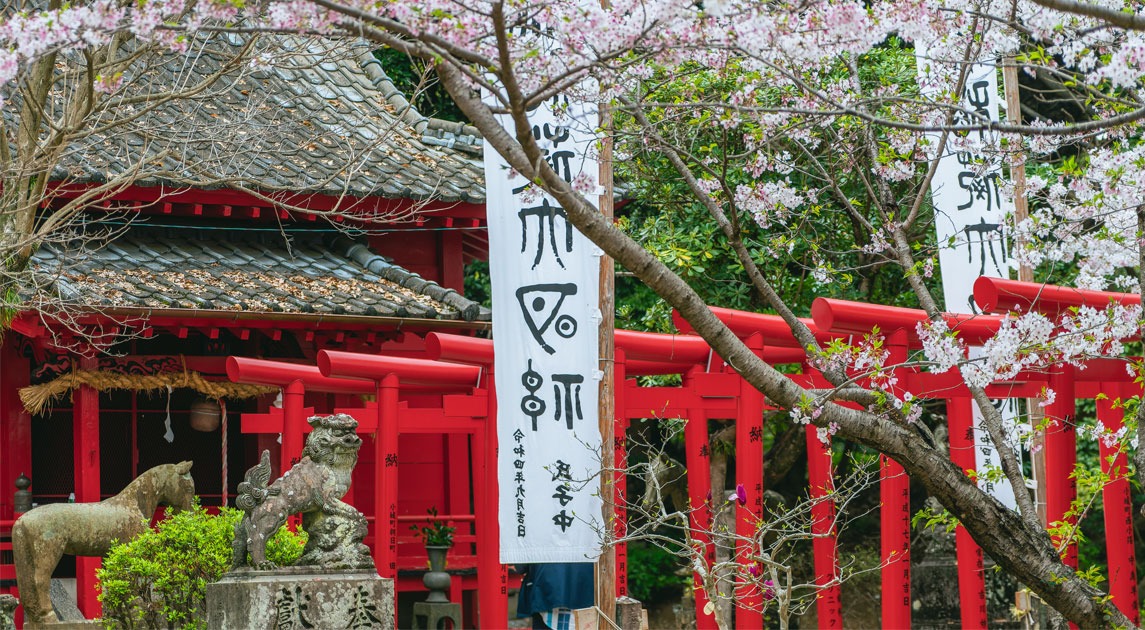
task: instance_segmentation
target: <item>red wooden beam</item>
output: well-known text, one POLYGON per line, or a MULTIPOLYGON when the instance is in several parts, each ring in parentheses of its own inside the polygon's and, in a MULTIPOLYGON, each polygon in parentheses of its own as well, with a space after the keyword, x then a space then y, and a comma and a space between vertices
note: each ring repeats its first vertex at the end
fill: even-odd
MULTIPOLYGON (((614 387, 614 467, 617 472, 614 476, 614 506, 613 515, 615 522, 613 532, 617 539, 623 539, 627 533, 627 457, 627 432, 630 426, 630 420, 623 414, 625 386, 614 387)), ((621 542, 614 546, 616 567, 615 584, 615 597, 628 597, 627 543, 621 542)), ((626 364, 626 352, 622 349, 617 349, 614 354, 613 373, 613 383, 623 385, 627 379, 626 364)))
POLYGON ((507 605, 509 578, 507 567, 500 562, 498 500, 499 487, 497 458, 498 452, 497 419, 497 406, 491 353, 487 381, 487 410, 483 430, 475 434, 473 440, 474 466, 474 509, 479 518, 476 525, 478 564, 478 570, 485 579, 478 581, 478 601, 479 627, 497 628, 508 627, 508 614, 507 605))
POLYGON ((25 313, 12 319, 9 325, 12 330, 28 338, 38 338, 46 335, 47 329, 37 314, 33 313, 25 313))
MULTIPOLYGON (((81 503, 93 503, 101 501, 100 472, 99 407, 99 392, 88 385, 82 385, 73 390, 73 447, 75 484, 74 488, 75 500, 81 503)), ((95 573, 102 563, 97 557, 77 556, 76 561, 76 573, 77 605, 86 618, 100 618, 100 605, 97 599, 97 593, 95 573)), ((98 360, 91 357, 77 359, 82 370, 98 370, 98 360)))
MULTIPOLYGON (((929 320, 926 313, 922 310, 824 298, 816 298, 812 304, 812 317, 819 329, 840 334, 868 334, 876 325, 882 332, 905 331, 911 347, 920 347, 916 332, 916 324, 929 320)), ((970 345, 981 345, 996 333, 1003 318, 996 315, 969 315, 945 313, 944 317, 949 328, 959 332, 959 338, 970 345)))
MULTIPOLYGON (((1046 407, 1046 417, 1051 423, 1045 431, 1046 489, 1046 516, 1048 525, 1064 521, 1073 501, 1076 497, 1076 480, 1072 478, 1076 460, 1076 406, 1073 374, 1075 370, 1070 366, 1060 366, 1051 371, 1049 385, 1055 391, 1055 401, 1046 407)), ((1070 544, 1062 555, 1065 564, 1077 568, 1077 544, 1070 544)), ((1069 522, 1076 523, 1076 518, 1070 518, 1069 522)), ((1055 546, 1060 542, 1054 539, 1055 546)))
MULTIPOLYGON (((687 485, 690 503, 689 522, 689 535, 709 570, 715 565, 715 551, 711 536, 712 520, 711 501, 724 499, 712 496, 710 469, 710 448, 707 416, 701 402, 686 412, 685 436, 685 464, 688 470, 687 485)), ((717 627, 714 614, 706 608, 709 602, 706 592, 698 581, 694 583, 694 596, 697 630, 711 630, 717 627)), ((691 380, 697 369, 685 376, 684 388, 691 386, 691 380)), ((698 574, 693 573, 693 580, 698 580, 698 574)))
MULTIPOLYGON (((883 628, 911 628, 910 563, 910 480, 901 464, 885 455, 880 455, 880 506, 882 577, 881 603, 883 628)), ((901 328, 888 335, 886 347, 888 351, 890 364, 901 364, 907 360, 906 334, 901 328)))
POLYGON ((673 363, 698 364, 703 365, 707 363, 712 353, 706 341, 695 335, 674 335, 623 330, 616 330, 614 336, 616 348, 624 351, 628 361, 637 360, 673 363))
MULTIPOLYGON (((1103 473, 1109 476, 1110 481, 1102 487, 1103 509, 1108 566, 1109 593, 1115 605, 1136 625, 1140 625, 1140 612, 1138 600, 1134 537, 1133 513, 1127 457, 1124 450, 1106 445, 1105 440, 1099 440, 1100 467, 1103 473)), ((1114 433, 1123 426, 1124 409, 1115 407, 1113 396, 1097 400, 1097 417, 1103 428, 1114 433)), ((1109 390, 1116 392, 1121 389, 1110 385, 1109 390)))
POLYGON ((1061 286, 994 278, 984 276, 975 281, 973 290, 975 301, 983 312, 994 313, 1037 311, 1050 316, 1057 315, 1073 307, 1088 306, 1095 308, 1105 308, 1111 303, 1126 305, 1140 305, 1140 296, 1135 294, 1087 290, 1061 286))
MULTIPOLYGON (((377 388, 378 402, 378 430, 375 442, 375 557, 380 576, 394 580, 397 576, 398 452, 398 425, 399 413, 398 400, 399 380, 397 374, 389 373, 382 378, 377 388)), ((397 602, 395 597, 393 614, 396 620, 397 602)))
POLYGON ((476 387, 481 371, 478 367, 429 360, 353 353, 328 350, 319 350, 317 357, 317 364, 322 374, 328 376, 375 379, 379 380, 390 374, 396 375, 402 383, 417 383, 476 387))
MULTIPOLYGON (((736 598, 737 602, 736 625, 743 628, 763 627, 763 592, 749 571, 754 564, 751 558, 760 551, 754 543, 759 525, 763 520, 764 466, 763 457, 763 394, 741 377, 740 382, 741 390, 738 413, 735 422, 736 448, 735 481, 744 487, 746 495, 746 505, 735 507, 736 523, 735 556, 740 567, 737 577, 736 598)), ((755 333, 747 341, 749 348, 758 353, 762 352, 763 339, 759 333, 755 333)))
POLYGON ((285 386, 283 393, 283 424, 280 457, 280 474, 284 473, 300 460, 304 445, 304 436, 307 425, 306 420, 308 411, 304 405, 305 387, 301 381, 293 381, 285 386))
POLYGON ((493 340, 452 334, 431 332, 425 336, 425 352, 430 359, 488 365, 493 365, 493 340))
MULTIPOLYGON (((711 307, 712 313, 739 337, 747 337, 757 332, 763 336, 765 348, 770 346, 801 347, 794 337, 787 323, 780 316, 715 307, 711 307)), ((822 343, 839 335, 831 335, 811 319, 802 318, 801 320, 822 343)), ((693 328, 677 311, 673 311, 673 323, 680 332, 694 332, 693 328)))
MULTIPOLYGON (((986 601, 983 551, 960 523, 955 530, 961 623, 963 628, 988 628, 988 615, 986 601)), ((951 461, 964 472, 976 469, 975 442, 973 432, 973 403, 968 394, 947 400, 948 430, 951 461)))
POLYGON ((834 491, 831 446, 819 440, 816 426, 808 424, 805 429, 808 463, 809 494, 813 502, 811 507, 814 563, 817 585, 820 589, 816 599, 818 626, 825 629, 842 629, 841 587, 838 581, 837 550, 837 532, 834 526, 836 507, 830 497, 834 491))
POLYGON ((376 386, 371 380, 348 378, 334 378, 323 375, 318 367, 282 362, 231 356, 226 359, 226 371, 229 379, 233 382, 282 387, 296 381, 301 382, 308 391, 331 393, 366 394, 374 393, 376 386))

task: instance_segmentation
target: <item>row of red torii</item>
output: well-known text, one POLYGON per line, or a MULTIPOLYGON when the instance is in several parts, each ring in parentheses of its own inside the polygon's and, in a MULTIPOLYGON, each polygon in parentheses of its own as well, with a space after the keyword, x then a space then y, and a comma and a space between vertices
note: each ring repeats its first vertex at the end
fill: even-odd
MULTIPOLYGON (((266 414, 243 414, 243 432, 282 434, 282 470, 301 454, 306 426, 305 392, 376 395, 375 400, 354 409, 336 409, 357 417, 361 434, 373 434, 374 462, 385 463, 373 484, 372 548, 382 577, 397 578, 398 433, 453 433, 471 435, 474 515, 449 515, 454 521, 474 523, 479 627, 506 627, 509 575, 498 558, 496 451, 496 405, 492 375, 492 341, 432 332, 402 352, 380 356, 320 350, 315 367, 231 356, 226 365, 232 381, 283 387, 283 406, 266 414)), ((735 481, 747 489, 748 503, 736 509, 736 558, 749 558, 748 543, 763 515, 763 396, 713 355, 707 343, 695 334, 669 335, 618 330, 615 334, 616 469, 622 470, 626 461, 625 435, 632 419, 684 418, 688 494, 693 506, 707 506, 711 495, 707 419, 736 421, 735 481), (636 375, 682 374, 681 387, 638 386, 636 375)), ((986 388, 991 398, 1034 398, 1048 385, 1057 395, 1045 411, 1048 418, 1073 418, 1076 399, 1097 399, 1097 420, 1113 431, 1121 426, 1122 412, 1112 401, 1141 393, 1119 360, 1092 360, 1084 371, 1066 365, 1043 373, 1026 373, 986 388)), ((882 626, 911 627, 909 480, 900 465, 884 456, 880 466, 882 626)), ((1101 444, 1101 461, 1114 478, 1103 490, 1109 588, 1114 602, 1135 623, 1139 623, 1131 500, 1124 453, 1110 461, 1111 449, 1101 444)), ((821 341, 864 334, 877 325, 884 334, 892 365, 904 362, 908 353, 921 347, 914 329, 926 316, 919 310, 818 298, 806 323, 821 341)), ((1082 304, 1102 308, 1112 301, 1136 305, 1138 296, 981 278, 975 285, 975 298, 984 313, 1038 310, 1050 316, 1082 304)), ((971 397, 957 370, 936 374, 900 368, 898 386, 920 398, 946 400, 951 459, 964 470, 975 466, 971 397)), ((789 377, 805 387, 826 386, 783 321, 775 316, 712 308, 719 318, 753 350, 772 365, 802 363, 802 372, 789 377)), ((820 628, 843 627, 834 532, 834 505, 823 499, 812 506, 814 564, 819 592, 816 604, 820 628)), ((1045 432, 1047 521, 1062 521, 1077 492, 1070 475, 1076 462, 1076 433, 1068 422, 1054 422, 1045 432)), ((982 551, 960 526, 956 534, 962 627, 987 627, 982 551)), ((809 425, 806 432, 811 498, 824 498, 833 486, 831 449, 809 425)), ((736 627, 762 627, 762 594, 746 574, 737 577, 736 627)), ((946 315, 948 326, 970 345, 977 345, 997 332, 1001 315, 946 315)), ((706 535, 710 509, 693 510, 694 533, 710 561, 714 561, 714 544, 706 535)), ((696 589, 696 614, 700 629, 716 627, 702 589, 696 589)), ((627 595, 626 549, 618 545, 616 595, 627 595)), ((616 528, 622 534, 626 515, 619 499, 616 528)), ((627 490, 621 474, 614 480, 618 499, 627 490)), ((1076 568, 1076 548, 1070 548, 1066 560, 1076 568)), ((681 331, 691 330, 677 317, 681 331)))

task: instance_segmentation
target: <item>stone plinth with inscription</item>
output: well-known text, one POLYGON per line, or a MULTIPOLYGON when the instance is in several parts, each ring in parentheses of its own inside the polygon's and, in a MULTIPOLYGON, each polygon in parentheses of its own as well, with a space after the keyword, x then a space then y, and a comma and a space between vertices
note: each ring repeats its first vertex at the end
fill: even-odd
POLYGON ((394 629, 394 593, 392 580, 379 577, 374 570, 325 570, 313 567, 286 567, 269 571, 235 570, 207 587, 206 599, 209 629, 262 628, 280 630, 312 628, 394 629))

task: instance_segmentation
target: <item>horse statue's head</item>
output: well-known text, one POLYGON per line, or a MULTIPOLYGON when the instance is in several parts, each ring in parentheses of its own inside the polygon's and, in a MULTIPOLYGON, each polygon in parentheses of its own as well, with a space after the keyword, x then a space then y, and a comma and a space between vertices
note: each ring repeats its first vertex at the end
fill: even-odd
POLYGON ((177 464, 167 464, 156 468, 159 473, 156 486, 160 503, 171 507, 176 511, 190 509, 195 492, 194 483, 190 473, 193 462, 189 461, 184 461, 177 464))

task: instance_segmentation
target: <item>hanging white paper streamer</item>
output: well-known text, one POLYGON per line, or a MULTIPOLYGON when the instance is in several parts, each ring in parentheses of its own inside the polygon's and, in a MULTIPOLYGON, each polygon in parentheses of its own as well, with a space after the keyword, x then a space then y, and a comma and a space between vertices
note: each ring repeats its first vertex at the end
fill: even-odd
POLYGON ((171 397, 173 389, 169 384, 167 387, 168 396, 166 406, 165 433, 163 437, 169 443, 173 443, 175 435, 172 428, 172 421, 170 409, 171 403, 171 397))

